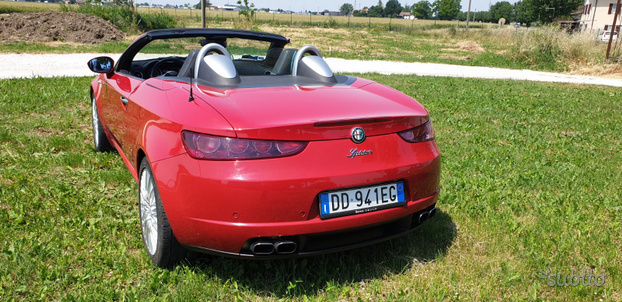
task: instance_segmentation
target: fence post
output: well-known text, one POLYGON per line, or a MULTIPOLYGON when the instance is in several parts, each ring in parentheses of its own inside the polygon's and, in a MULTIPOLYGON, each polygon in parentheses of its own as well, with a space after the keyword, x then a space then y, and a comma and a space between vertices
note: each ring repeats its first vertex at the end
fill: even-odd
MULTIPOLYGON (((610 40, 609 38, 608 45, 606 55, 606 59, 609 60, 611 46, 614 34, 616 31, 616 25, 617 17, 620 12, 620 9, 621 1, 619 0, 617 2, 616 8, 616 12, 615 10, 614 15, 612 27, 610 34, 610 40)), ((618 39, 620 39, 620 33, 618 33, 618 39)))

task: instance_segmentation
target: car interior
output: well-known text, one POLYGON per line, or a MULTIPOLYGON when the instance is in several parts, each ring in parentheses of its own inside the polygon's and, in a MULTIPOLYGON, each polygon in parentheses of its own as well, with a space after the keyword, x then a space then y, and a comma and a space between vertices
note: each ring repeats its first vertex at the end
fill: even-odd
POLYGON ((202 47, 198 49, 192 49, 186 57, 177 55, 163 56, 154 54, 150 55, 136 56, 131 62, 129 70, 119 70, 135 77, 146 79, 156 77, 162 77, 185 81, 193 80, 209 86, 256 86, 337 84, 347 82, 349 77, 334 75, 317 48, 310 46, 305 46, 299 49, 270 46, 263 50, 256 47, 244 47, 228 45, 228 39, 204 39, 200 41, 202 47))

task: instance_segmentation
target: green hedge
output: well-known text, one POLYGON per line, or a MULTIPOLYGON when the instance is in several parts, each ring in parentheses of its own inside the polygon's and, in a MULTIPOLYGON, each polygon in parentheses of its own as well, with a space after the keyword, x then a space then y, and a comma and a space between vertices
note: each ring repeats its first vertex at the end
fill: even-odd
POLYGON ((112 23, 124 32, 146 31, 154 29, 174 28, 177 27, 177 22, 175 18, 165 13, 145 14, 132 11, 129 6, 99 5, 81 5, 72 7, 62 4, 61 5, 60 11, 65 12, 69 11, 97 16, 112 23))

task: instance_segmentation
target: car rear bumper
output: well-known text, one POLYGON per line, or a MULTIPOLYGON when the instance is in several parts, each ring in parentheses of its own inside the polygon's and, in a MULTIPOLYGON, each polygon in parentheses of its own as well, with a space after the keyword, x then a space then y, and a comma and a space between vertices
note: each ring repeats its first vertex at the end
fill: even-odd
POLYGON ((304 255, 354 247, 394 237, 418 226, 420 213, 429 213, 434 208, 438 197, 440 170, 440 153, 434 141, 412 144, 403 141, 394 134, 368 138, 364 143, 357 145, 345 140, 313 142, 300 154, 290 157, 262 160, 230 161, 203 161, 192 159, 186 154, 153 163, 153 171, 167 216, 177 240, 183 245, 210 252, 216 252, 239 256, 255 256, 268 257, 281 256, 278 252, 258 255, 251 251, 251 245, 257 242, 275 243, 285 241, 296 242, 296 251, 283 253, 289 255, 304 255), (405 205, 361 214, 325 219, 320 218, 318 196, 321 192, 344 188, 350 188, 395 181, 403 181, 407 195, 405 205), (371 155, 348 158, 351 148, 374 151, 371 155), (341 150, 334 153, 326 150, 341 150))
POLYGON ((268 236, 251 238, 246 241, 239 252, 233 252, 213 249, 200 246, 184 245, 186 248, 205 253, 238 257, 268 259, 304 256, 308 256, 350 249, 365 246, 397 237, 415 229, 434 216, 436 212, 436 206, 437 194, 422 202, 427 205, 431 200, 435 203, 424 209, 400 218, 375 224, 329 232, 325 232, 287 236, 268 236), (271 245, 270 251, 256 249, 257 244, 271 245), (276 246, 282 243, 290 243, 292 247, 281 250, 276 246))

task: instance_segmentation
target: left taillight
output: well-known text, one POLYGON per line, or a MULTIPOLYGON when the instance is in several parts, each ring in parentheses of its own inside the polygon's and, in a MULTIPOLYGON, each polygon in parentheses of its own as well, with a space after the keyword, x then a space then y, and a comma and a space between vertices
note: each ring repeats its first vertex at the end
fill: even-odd
POLYGON ((217 160, 232 160, 255 159, 283 157, 298 154, 307 146, 308 142, 290 141, 279 141, 257 140, 232 138, 215 136, 187 131, 182 131, 182 140, 187 151, 190 156, 196 159, 217 160))
POLYGON ((417 127, 400 132, 398 134, 401 138, 408 142, 412 143, 416 143, 429 141, 434 140, 435 136, 431 121, 428 120, 427 122, 417 127))

